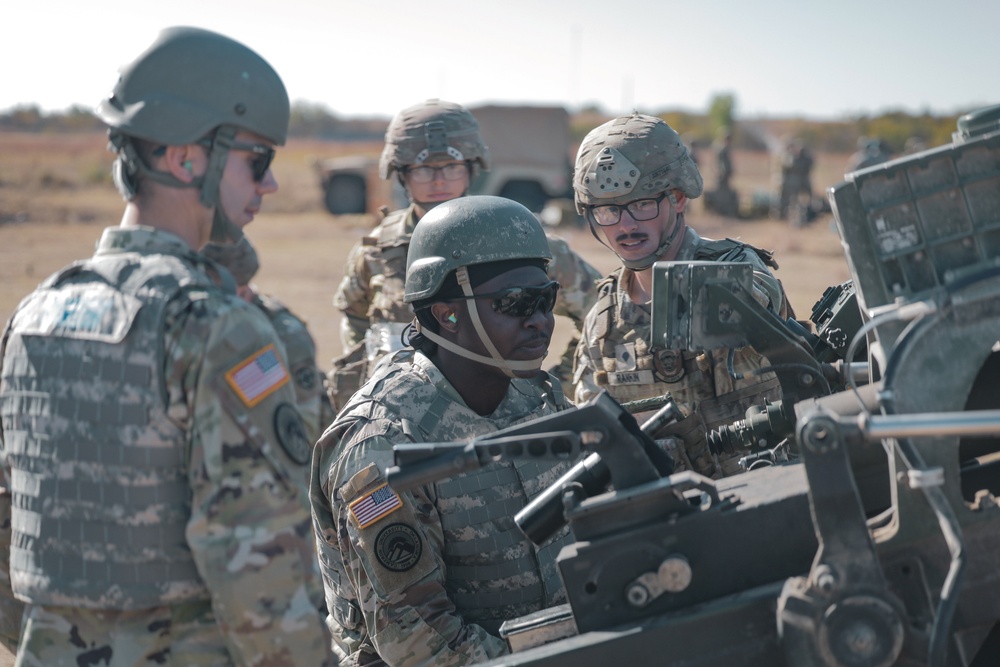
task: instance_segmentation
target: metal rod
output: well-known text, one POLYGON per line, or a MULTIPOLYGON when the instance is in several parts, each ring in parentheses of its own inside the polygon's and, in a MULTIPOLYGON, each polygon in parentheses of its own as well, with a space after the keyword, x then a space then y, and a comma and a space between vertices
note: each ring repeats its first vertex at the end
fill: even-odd
POLYGON ((973 411, 895 415, 861 415, 858 419, 858 424, 868 439, 877 440, 888 438, 895 438, 929 436, 991 436, 1000 435, 1000 410, 973 411))

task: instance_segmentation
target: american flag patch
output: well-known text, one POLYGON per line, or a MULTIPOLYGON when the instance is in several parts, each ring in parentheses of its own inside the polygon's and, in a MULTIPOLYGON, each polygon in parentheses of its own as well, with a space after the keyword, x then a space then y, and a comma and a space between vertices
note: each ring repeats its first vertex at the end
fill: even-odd
POLYGON ((226 380, 247 406, 251 408, 289 381, 290 376, 279 358, 274 344, 270 344, 258 351, 250 357, 242 362, 226 374, 226 380))
POLYGON ((360 528, 365 528, 380 520, 402 506, 401 498, 385 483, 366 495, 352 502, 349 507, 352 514, 358 523, 360 528))

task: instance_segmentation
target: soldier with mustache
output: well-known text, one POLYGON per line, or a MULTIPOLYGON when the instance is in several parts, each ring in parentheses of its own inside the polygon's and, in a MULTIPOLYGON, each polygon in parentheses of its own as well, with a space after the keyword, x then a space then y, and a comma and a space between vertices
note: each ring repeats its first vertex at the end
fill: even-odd
POLYGON ((686 222, 684 212, 690 200, 701 195, 703 184, 700 172, 677 133, 660 118, 636 113, 613 119, 591 131, 582 142, 577 155, 574 177, 575 202, 595 237, 615 253, 623 266, 600 282, 598 301, 587 315, 574 363, 575 402, 579 403, 606 389, 619 403, 671 394, 687 417, 667 429, 661 443, 671 451, 677 471, 689 469, 715 478, 741 472, 738 454, 721 461, 707 447, 707 431, 742 418, 748 406, 780 397, 780 387, 774 373, 753 374, 769 362, 749 346, 734 350, 734 379, 727 367, 728 349, 697 351, 662 348, 651 339, 652 264, 671 260, 748 262, 754 265, 754 294, 759 302, 783 318, 790 312, 780 283, 767 268, 778 268, 770 253, 731 239, 715 240, 700 237, 686 222))

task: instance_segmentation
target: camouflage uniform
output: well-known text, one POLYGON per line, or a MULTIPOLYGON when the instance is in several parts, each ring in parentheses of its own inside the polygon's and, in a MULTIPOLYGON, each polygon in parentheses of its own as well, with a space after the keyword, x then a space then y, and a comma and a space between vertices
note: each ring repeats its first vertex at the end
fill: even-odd
POLYGON ((298 481, 311 456, 282 350, 264 316, 209 277, 210 263, 173 234, 144 227, 106 229, 92 259, 76 263, 53 276, 22 302, 4 333, 0 402, 3 477, 13 493, 10 548, 10 586, 26 606, 18 664, 201 665, 336 665, 316 610, 322 605, 305 495, 298 481))
MULTIPOLYGON (((671 393, 687 417, 664 431, 678 470, 690 469, 709 476, 718 477, 742 472, 738 465, 739 455, 722 461, 714 460, 706 445, 706 431, 743 418, 747 408, 766 399, 781 399, 780 387, 774 373, 752 376, 752 371, 770 364, 750 346, 735 350, 734 371, 746 378, 734 381, 727 369, 728 349, 722 348, 699 353, 685 350, 668 350, 651 346, 651 315, 649 305, 638 305, 631 300, 623 283, 631 271, 623 267, 600 283, 598 302, 586 317, 582 339, 577 347, 574 374, 576 403, 585 401, 604 388, 620 403, 671 393)), ((780 283, 771 275, 762 256, 772 263, 769 254, 733 240, 716 241, 699 237, 691 228, 687 228, 676 261, 712 261, 749 262, 754 265, 755 295, 762 304, 785 317, 787 308, 780 283)))
POLYGON ((335 414, 326 390, 325 378, 316 361, 316 346, 305 322, 289 310, 282 302, 271 296, 257 294, 252 302, 265 313, 276 331, 286 350, 297 399, 296 405, 305 423, 307 439, 314 444, 333 420, 335 414))
MULTIPOLYGON (((272 296, 259 294, 256 289, 250 288, 253 293, 251 303, 259 308, 269 319, 285 348, 289 361, 289 368, 294 383, 298 409, 304 420, 308 442, 314 443, 333 420, 334 414, 325 386, 325 379, 316 362, 316 344, 305 323, 280 301, 272 296)), ((203 254, 228 269, 239 286, 248 285, 259 269, 259 259, 255 249, 245 236, 234 244, 224 244, 210 243, 201 250, 203 254)))
MULTIPOLYGON (((333 305, 345 315, 340 329, 346 357, 336 361, 330 376, 331 396, 339 409, 346 402, 382 356, 401 347, 399 337, 403 329, 413 318, 412 310, 402 299, 409 239, 417 223, 412 206, 389 214, 375 230, 354 247, 348 256, 344 277, 333 300, 333 305), (344 384, 344 374, 336 372, 350 362, 355 364, 356 374, 350 377, 354 384, 344 384)), ((548 268, 549 275, 561 285, 554 313, 570 318, 579 332, 585 316, 596 300, 595 282, 601 277, 598 271, 574 252, 563 239, 547 233, 553 259, 548 268)), ((575 342, 566 350, 563 366, 569 371, 575 342)))
POLYGON ((540 464, 536 462, 501 462, 398 495, 385 485, 384 469, 393 463, 393 443, 460 441, 558 411, 568 406, 554 377, 541 372, 534 380, 514 379, 503 402, 488 418, 471 411, 433 363, 421 353, 406 349, 387 357, 317 445, 313 461, 311 500, 330 617, 327 621, 337 644, 351 656, 348 664, 463 665, 494 658, 508 651, 496 634, 501 621, 566 601, 554 558, 569 539, 566 528, 540 549, 531 544, 514 525, 512 515, 569 469, 567 464, 540 464))

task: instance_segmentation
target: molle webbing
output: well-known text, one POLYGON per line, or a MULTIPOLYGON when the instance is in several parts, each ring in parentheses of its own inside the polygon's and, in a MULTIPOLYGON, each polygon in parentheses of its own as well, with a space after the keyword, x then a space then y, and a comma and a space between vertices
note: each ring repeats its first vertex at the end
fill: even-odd
POLYGON ((0 410, 5 426, 5 446, 10 460, 13 501, 11 564, 12 589, 34 603, 117 609, 159 605, 206 595, 185 540, 190 498, 186 466, 186 435, 166 414, 163 341, 167 304, 188 288, 214 289, 205 274, 176 256, 115 253, 77 264, 54 277, 24 301, 11 322, 3 371, 5 391, 0 410))

